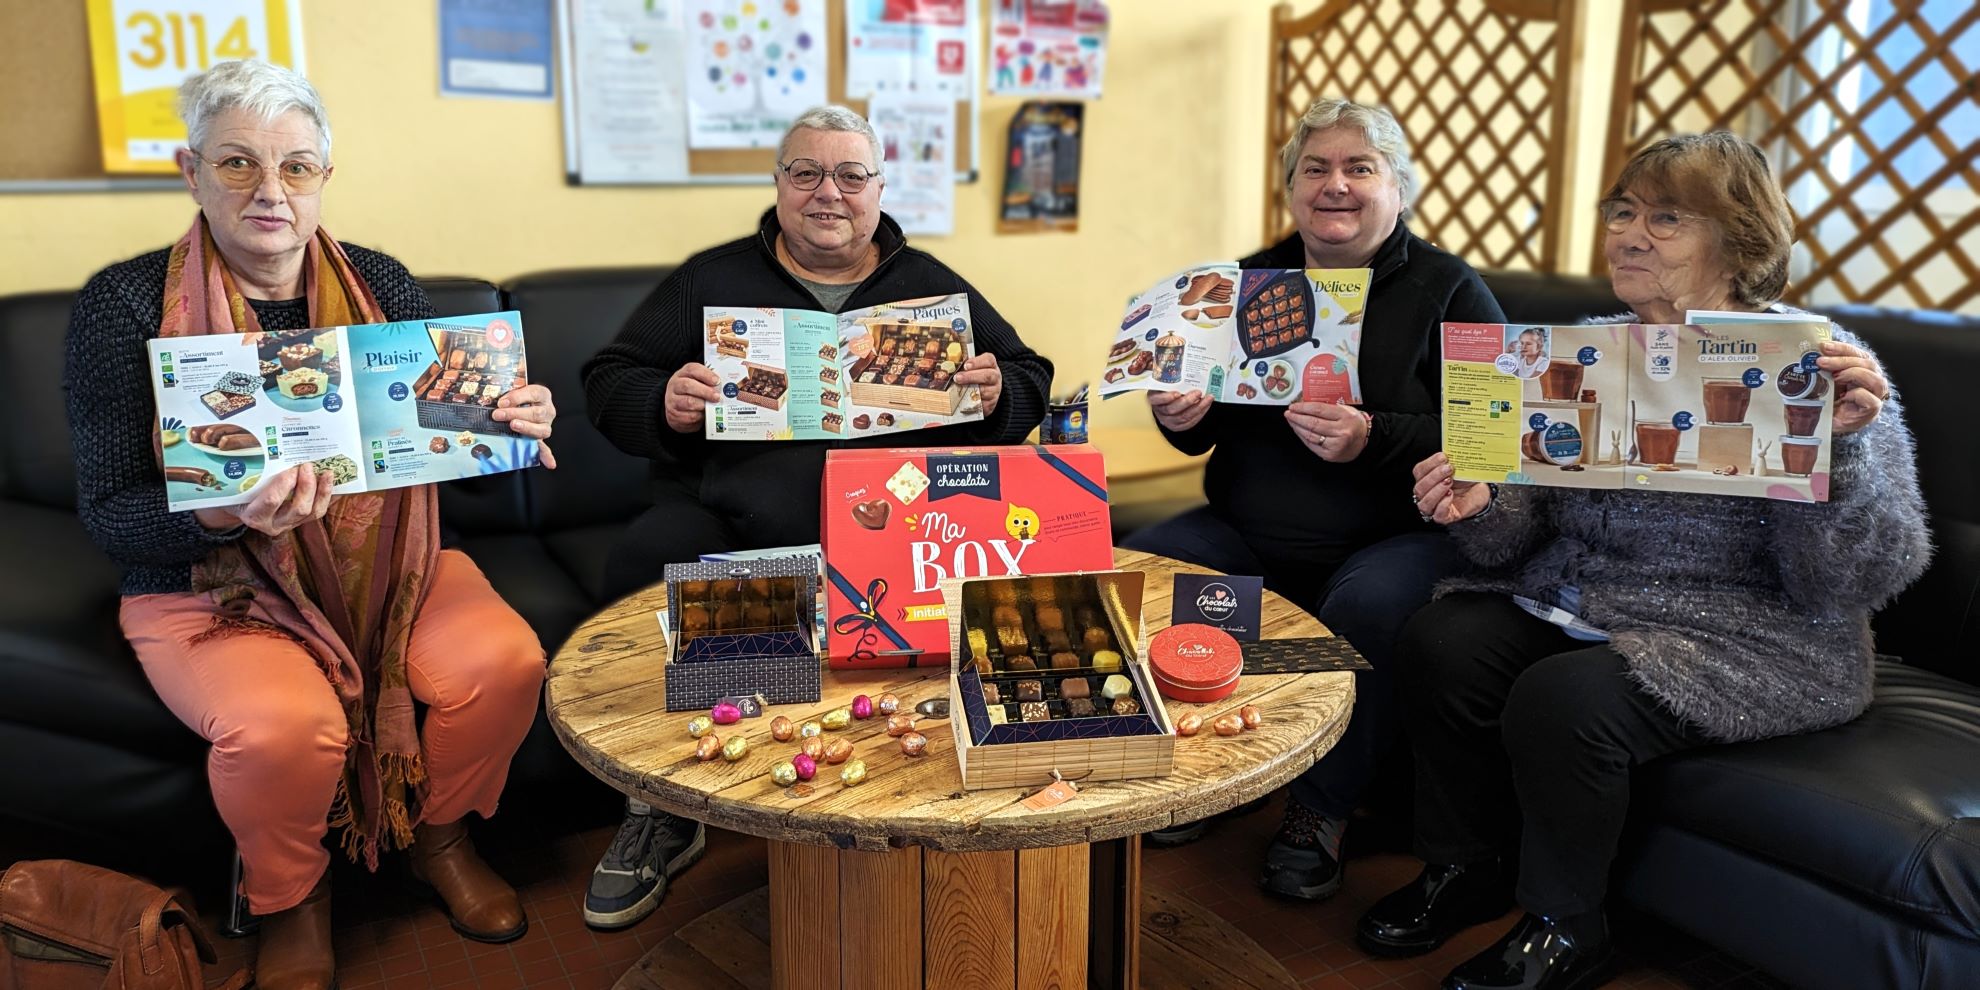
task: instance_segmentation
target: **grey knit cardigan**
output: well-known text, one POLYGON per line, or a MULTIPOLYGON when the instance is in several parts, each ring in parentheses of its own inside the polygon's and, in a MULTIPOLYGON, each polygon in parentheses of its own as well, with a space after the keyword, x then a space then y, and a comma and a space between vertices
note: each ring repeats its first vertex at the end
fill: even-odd
MULTIPOLYGON (((1720 742, 1747 741, 1819 729, 1852 720, 1868 706, 1874 681, 1869 616, 1922 573, 1932 552, 1914 462, 1914 446, 1894 384, 1879 416, 1865 428, 1833 439, 1829 502, 1807 503, 1711 495, 1501 486, 1491 512, 1453 525, 1450 531, 1481 572, 1441 584, 1438 594, 1467 590, 1517 594, 1548 602, 1562 586, 1579 585, 1581 617, 1608 632, 1636 684, 1683 720, 1720 742)), ((1864 348, 1861 340, 1837 327, 1836 338, 1864 348)), ((1628 313, 1596 323, 1636 322, 1628 313)))

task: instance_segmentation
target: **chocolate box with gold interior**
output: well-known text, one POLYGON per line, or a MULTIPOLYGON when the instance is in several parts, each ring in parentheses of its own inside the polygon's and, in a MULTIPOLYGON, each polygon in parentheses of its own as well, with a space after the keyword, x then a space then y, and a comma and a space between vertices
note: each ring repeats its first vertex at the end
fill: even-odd
POLYGON ((1161 776, 1173 771, 1175 735, 1141 648, 1144 573, 1133 571, 1102 571, 949 581, 942 584, 952 638, 950 692, 953 737, 965 789, 1037 786, 1061 776, 1086 781, 1161 776))
POLYGON ((962 400, 964 389, 954 383, 953 377, 974 351, 967 324, 961 320, 915 320, 898 317, 860 318, 872 342, 872 350, 850 368, 852 402, 859 406, 948 415, 954 415, 962 400))
POLYGON ((770 704, 817 702, 821 693, 815 621, 820 563, 815 554, 755 560, 667 564, 664 572, 668 600, 667 623, 670 643, 665 680, 667 711, 706 709, 723 697, 760 695, 770 704))

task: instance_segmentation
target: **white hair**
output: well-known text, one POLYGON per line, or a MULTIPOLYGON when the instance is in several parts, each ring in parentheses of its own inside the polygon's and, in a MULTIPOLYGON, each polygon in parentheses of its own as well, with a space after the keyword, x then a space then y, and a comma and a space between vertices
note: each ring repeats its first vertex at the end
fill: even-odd
POLYGON ((188 145, 198 151, 207 139, 207 130, 215 118, 230 110, 240 109, 267 123, 289 112, 300 112, 314 124, 319 135, 320 153, 326 163, 330 160, 331 133, 325 109, 316 90, 301 73, 262 60, 225 61, 185 80, 178 92, 178 112, 188 129, 188 145))
POLYGON ((778 148, 778 159, 780 163, 789 161, 786 156, 792 134, 801 129, 857 133, 863 135, 870 145, 872 160, 868 165, 871 171, 880 171, 884 163, 881 142, 875 130, 865 118, 848 108, 840 105, 824 105, 806 110, 793 121, 780 140, 778 148))
POLYGON ((1387 109, 1335 98, 1322 98, 1314 103, 1301 117, 1292 135, 1280 152, 1284 180, 1289 190, 1302 148, 1312 133, 1342 126, 1356 127, 1363 132, 1366 142, 1385 158, 1398 183, 1401 204, 1406 215, 1413 201, 1416 183, 1406 137, 1399 122, 1387 109))

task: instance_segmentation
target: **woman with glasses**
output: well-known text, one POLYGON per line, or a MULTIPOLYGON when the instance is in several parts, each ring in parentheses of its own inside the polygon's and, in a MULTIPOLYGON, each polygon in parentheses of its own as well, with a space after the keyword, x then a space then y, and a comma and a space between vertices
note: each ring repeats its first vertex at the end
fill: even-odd
MULTIPOLYGON (((174 245, 109 267, 92 278, 78 296, 68 331, 66 387, 78 477, 79 515, 95 540, 122 568, 120 622, 148 679, 173 713, 212 744, 207 763, 213 798, 240 851, 249 908, 261 918, 256 983, 267 990, 324 989, 334 984, 325 835, 372 869, 383 851, 409 849, 413 876, 436 889, 457 932, 481 942, 508 942, 527 927, 517 895, 478 856, 464 829, 468 813, 493 814, 511 761, 533 718, 545 666, 538 639, 464 554, 441 548, 434 487, 335 496, 330 472, 306 462, 264 480, 242 506, 170 512, 158 454, 163 436, 150 396, 145 341, 154 337, 272 332, 432 317, 430 301, 397 260, 335 240, 318 224, 323 192, 332 173, 330 130, 317 92, 300 74, 261 62, 233 60, 187 80, 178 94, 190 141, 177 160, 199 212, 174 245)), ((546 388, 534 384, 500 396, 494 417, 522 437, 548 438, 556 412, 546 388)))
MULTIPOLYGON (((1429 952, 1463 927, 1496 918, 1515 900, 1526 913, 1499 941, 1457 968, 1443 984, 1453 989, 1591 987, 1603 979, 1612 953, 1602 905, 1628 803, 1631 767, 1669 753, 1821 729, 1856 718, 1870 700, 1873 667, 1868 615, 1922 573, 1930 553, 1909 435, 1897 397, 1872 353, 1839 327, 1817 360, 1834 384, 1833 451, 1828 502, 1796 502, 1691 494, 1458 484, 1441 452, 1417 464, 1412 497, 1424 518, 1446 526, 1481 572, 1448 583, 1403 631, 1404 710, 1417 755, 1416 846, 1426 865, 1419 878, 1375 904, 1360 920, 1359 942, 1372 953, 1399 957, 1429 952)), ((1614 291, 1632 311, 1595 322, 1682 323, 1688 310, 1798 312, 1777 302, 1786 287, 1793 221, 1784 195, 1757 147, 1724 132, 1659 141, 1630 160, 1601 203, 1614 291)))
MULTIPOLYGON (((615 545, 607 564, 606 589, 615 596, 658 582, 665 565, 720 551, 813 544, 821 538, 818 499, 826 450, 862 446, 972 446, 1021 443, 1043 420, 1052 369, 973 285, 934 257, 909 245, 899 225, 882 212, 882 146, 870 123, 847 108, 826 105, 799 115, 780 141, 773 179, 775 200, 749 235, 695 254, 670 273, 628 319, 615 340, 587 363, 582 372, 589 418, 620 450, 652 460, 654 504, 615 545), (830 312, 965 293, 977 352, 954 371, 954 383, 979 387, 982 420, 840 441, 710 441, 703 434, 709 404, 719 401, 719 378, 704 362, 704 306, 775 307, 830 312)), ((646 917, 664 896, 668 877, 690 866, 701 850, 701 826, 634 804, 595 873, 584 907, 585 920, 599 928, 620 928, 646 917)), ((880 414, 872 426, 887 426, 889 414, 880 414)))

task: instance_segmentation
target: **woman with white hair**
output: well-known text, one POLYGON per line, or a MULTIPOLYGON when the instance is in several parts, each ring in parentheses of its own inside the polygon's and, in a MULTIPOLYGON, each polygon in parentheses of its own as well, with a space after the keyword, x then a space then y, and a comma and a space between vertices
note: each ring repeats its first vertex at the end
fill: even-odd
MULTIPOLYGON (((77 468, 79 517, 100 546, 122 566, 120 623, 149 681, 172 712, 211 743, 208 765, 213 798, 240 851, 249 906, 262 919, 255 978, 264 990, 320 990, 334 984, 325 834, 333 828, 345 853, 375 869, 380 852, 409 848, 413 875, 438 893, 456 931, 480 942, 507 942, 527 929, 518 896, 477 855, 464 827, 468 813, 492 814, 541 692, 545 657, 536 636, 463 553, 442 549, 434 486, 333 496, 330 472, 305 462, 264 480, 245 505, 180 512, 168 510, 144 340, 214 333, 263 333, 432 317, 434 309, 403 266, 388 256, 334 240, 319 224, 322 193, 333 171, 328 120, 314 87, 291 69, 234 60, 190 78, 179 93, 190 141, 177 160, 199 212, 176 244, 105 268, 80 291, 68 330, 66 388, 77 468)), ((548 438, 555 412, 548 389, 532 384, 501 395, 493 416, 523 438, 548 438)))
MULTIPOLYGON (((1147 393, 1157 423, 1172 445, 1187 454, 1211 453, 1205 474, 1207 505, 1132 535, 1126 545, 1234 574, 1263 575, 1269 587, 1312 612, 1368 659, 1375 670, 1358 675, 1356 704, 1342 740, 1292 786, 1285 821, 1267 853, 1261 883, 1272 893, 1317 901, 1341 887, 1340 846, 1344 825, 1398 732, 1389 656, 1401 626, 1461 559, 1446 536, 1424 522, 1400 494, 1411 486, 1411 466, 1440 448, 1441 322, 1503 322, 1502 310, 1467 263, 1413 235, 1404 222, 1416 185, 1404 132, 1389 111, 1344 100, 1321 99, 1308 109, 1281 153, 1281 171, 1296 232, 1241 262, 1243 268, 1371 268, 1358 365, 1362 406, 1299 402, 1284 408, 1212 403, 1203 393, 1147 393)), ((1150 842, 1175 845, 1201 836, 1209 823, 1200 820, 1150 834, 1150 842)))
MULTIPOLYGON (((811 544, 821 539, 818 500, 826 450, 849 447, 968 446, 1021 443, 1043 420, 1052 369, 971 283, 929 254, 909 246, 898 224, 881 211, 881 141, 865 119, 845 107, 823 106, 798 115, 781 140, 773 178, 776 199, 749 236, 701 252, 675 268, 629 318, 616 339, 586 364, 582 372, 589 418, 621 451, 651 459, 655 503, 613 548, 605 575, 608 593, 621 595, 659 580, 665 565, 720 551, 811 544), (952 381, 981 390, 983 420, 840 441, 710 442, 704 435, 704 420, 722 382, 704 363, 702 311, 706 306, 777 307, 831 312, 956 293, 966 294, 978 353, 958 367, 952 381)), ((608 930, 635 923, 658 906, 670 877, 689 866, 702 851, 702 826, 635 803, 597 868, 583 906, 586 922, 608 930)))

